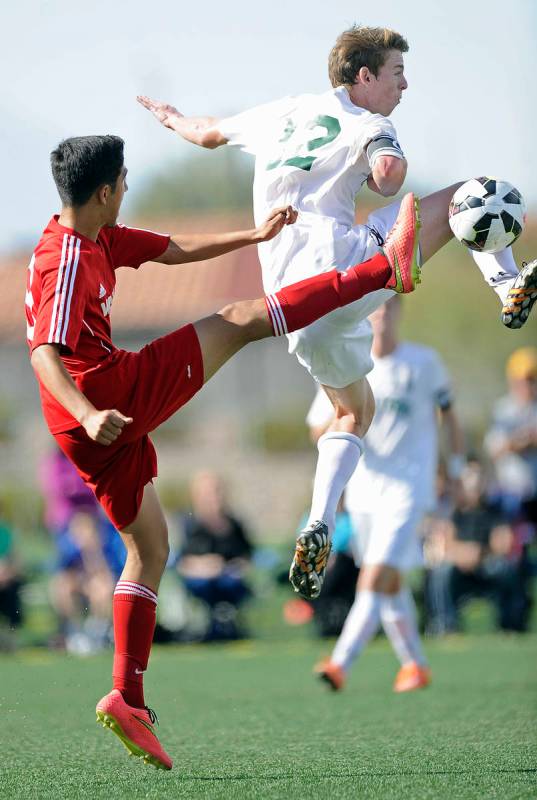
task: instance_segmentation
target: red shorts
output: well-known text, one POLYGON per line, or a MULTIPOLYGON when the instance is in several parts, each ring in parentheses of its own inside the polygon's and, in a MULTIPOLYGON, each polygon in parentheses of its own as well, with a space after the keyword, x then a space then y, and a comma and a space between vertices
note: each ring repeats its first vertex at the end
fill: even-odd
POLYGON ((79 385, 83 392, 98 409, 116 409, 133 419, 113 444, 104 446, 92 441, 81 426, 54 436, 57 444, 75 466, 82 479, 91 488, 114 525, 119 529, 127 528, 137 516, 146 484, 157 475, 157 459, 155 449, 148 435, 190 400, 203 384, 203 361, 198 338, 193 325, 188 325, 147 345, 138 353, 117 351, 105 370, 94 374, 88 373, 79 385))

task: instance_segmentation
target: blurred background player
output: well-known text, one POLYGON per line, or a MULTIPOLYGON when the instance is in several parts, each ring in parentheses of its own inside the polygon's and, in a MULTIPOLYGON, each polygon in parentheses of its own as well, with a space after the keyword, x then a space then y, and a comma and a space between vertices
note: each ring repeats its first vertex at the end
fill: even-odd
POLYGON ((385 252, 341 274, 334 270, 257 299, 232 303, 217 313, 153 341, 136 354, 119 349, 112 343, 110 315, 116 284, 116 269, 122 266, 137 268, 147 260, 172 265, 208 259, 272 237, 296 221, 296 211, 289 206, 274 210, 260 227, 231 233, 170 236, 116 224, 127 185, 123 140, 116 136, 73 137, 60 143, 51 155, 53 177, 62 202, 61 213, 51 218, 35 249, 28 268, 25 307, 31 363, 38 379, 44 417, 57 443, 95 495, 121 535, 127 551, 126 563, 114 591, 113 614, 115 648, 112 690, 97 705, 98 719, 117 734, 131 753, 160 768, 171 769, 173 763, 155 735, 155 713, 145 706, 143 683, 156 622, 157 593, 169 553, 167 524, 152 481, 157 475, 157 455, 148 434, 190 400, 227 360, 250 342, 308 325, 320 316, 391 282, 403 282, 408 288, 415 263, 418 229, 413 194, 403 200, 396 227, 386 243, 385 252))
MULTIPOLYGON (((426 686, 430 680, 430 673, 420 640, 411 590, 405 584, 405 573, 422 562, 418 533, 423 516, 434 506, 438 443, 437 412, 446 431, 450 456, 450 474, 453 479, 459 479, 464 462, 462 436, 453 405, 449 379, 438 354, 428 347, 400 340, 401 300, 396 295, 371 315, 374 334, 372 353, 375 364, 370 376, 377 411, 367 435, 364 455, 347 487, 345 501, 353 522, 359 561, 361 565, 356 597, 331 657, 317 666, 317 673, 335 690, 343 688, 349 669, 381 623, 401 664, 394 686, 395 692, 408 691, 426 686)), ((329 422, 332 411, 325 395, 319 391, 307 417, 313 436, 320 437, 329 422)))
MULTIPOLYGON (((391 122, 387 118, 400 102, 407 87, 403 57, 409 47, 402 35, 389 29, 357 26, 340 34, 329 56, 329 76, 333 89, 321 95, 305 94, 263 105, 229 118, 185 117, 172 106, 143 97, 138 99, 161 123, 194 144, 213 149, 225 144, 238 146, 255 155, 254 207, 255 219, 260 221, 274 204, 291 203, 301 213, 297 225, 282 232, 281 237, 259 247, 265 292, 273 292, 284 285, 336 267, 341 270, 375 253, 381 248, 399 210, 399 200, 369 215, 366 225, 355 226, 355 195, 364 184, 383 197, 394 196, 401 189, 407 173, 407 163, 391 122)), ((363 439, 373 418, 374 402, 366 376, 371 369, 370 330, 366 317, 389 297, 388 291, 373 293, 350 309, 339 310, 305 329, 289 334, 289 350, 327 392, 336 414, 318 444, 318 460, 308 524, 299 537, 289 577, 295 589, 308 599, 320 593, 339 498, 363 451, 363 439)), ((502 300, 505 323, 515 328, 523 324, 537 296, 537 260, 518 273, 510 248, 497 254, 471 253, 486 280, 502 300)), ((459 183, 422 199, 421 262, 426 261, 453 237, 448 222, 448 204, 459 183)))

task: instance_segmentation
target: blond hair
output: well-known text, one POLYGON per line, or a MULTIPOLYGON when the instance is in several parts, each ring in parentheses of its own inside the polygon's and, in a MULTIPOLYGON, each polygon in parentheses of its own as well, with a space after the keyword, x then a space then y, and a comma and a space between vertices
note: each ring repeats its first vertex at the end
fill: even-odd
POLYGON ((359 26, 354 26, 340 35, 330 53, 328 67, 331 84, 335 88, 341 85, 352 86, 356 81, 356 75, 363 66, 367 67, 373 75, 377 76, 379 70, 385 62, 389 51, 394 49, 404 54, 409 49, 407 41, 399 33, 387 28, 359 26))

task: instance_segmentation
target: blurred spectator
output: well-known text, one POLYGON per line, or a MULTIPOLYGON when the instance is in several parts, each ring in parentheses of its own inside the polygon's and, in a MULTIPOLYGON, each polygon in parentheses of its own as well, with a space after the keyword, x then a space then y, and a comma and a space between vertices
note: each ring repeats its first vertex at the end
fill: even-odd
POLYGON ((253 549, 244 526, 228 509, 223 482, 214 472, 202 471, 195 475, 190 486, 192 513, 184 517, 184 545, 178 565, 178 570, 191 594, 205 602, 210 611, 210 622, 205 641, 244 638, 244 633, 239 624, 238 609, 251 594, 246 577, 253 549))
POLYGON ((103 513, 93 493, 83 482, 69 460, 57 447, 41 463, 39 476, 45 502, 44 519, 56 550, 55 573, 51 583, 51 600, 59 622, 59 639, 57 643, 71 651, 83 654, 96 651, 110 642, 112 597, 115 583, 122 570, 125 559, 125 548, 115 529, 103 513))
POLYGON ((81 654, 95 652, 111 642, 111 602, 116 579, 107 561, 102 539, 103 528, 100 516, 80 511, 75 513, 59 538, 61 542, 59 568, 51 583, 52 600, 60 621, 60 629, 65 639, 65 645, 69 651, 81 654))
POLYGON ((0 650, 11 649, 14 645, 13 631, 21 625, 23 620, 20 596, 20 591, 23 581, 14 553, 14 539, 12 527, 4 517, 0 508, 0 623, 5 619, 8 624, 8 630, 4 633, 0 632, 0 650))
POLYGON ((96 513, 99 506, 94 494, 81 479, 74 467, 59 448, 55 447, 42 460, 39 470, 39 481, 45 505, 44 510, 44 521, 48 531, 52 534, 58 534, 66 529, 74 513, 81 510, 90 513, 96 513))
POLYGON ((520 517, 537 525, 537 347, 525 347, 514 351, 507 362, 506 371, 509 392, 495 406, 492 423, 485 440, 486 449, 493 462, 499 495, 503 507, 510 517, 520 517))
POLYGON ((472 597, 481 597, 491 600, 495 606, 497 627, 502 630, 523 631, 527 629, 530 601, 528 586, 529 573, 524 548, 520 547, 515 528, 504 519, 498 509, 487 500, 484 474, 480 463, 472 459, 464 469, 460 490, 451 520, 438 518, 430 520, 425 542, 426 575, 425 594, 429 633, 439 634, 460 629, 460 609, 472 597))

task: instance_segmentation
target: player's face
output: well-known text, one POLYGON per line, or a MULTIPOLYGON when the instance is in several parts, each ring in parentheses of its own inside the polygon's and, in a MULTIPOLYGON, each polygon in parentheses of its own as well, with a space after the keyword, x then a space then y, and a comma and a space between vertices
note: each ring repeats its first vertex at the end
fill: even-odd
POLYGON ((110 193, 107 205, 107 217, 106 224, 112 226, 116 224, 124 194, 128 189, 126 178, 128 169, 124 166, 120 175, 117 180, 115 191, 110 193))
POLYGON ((381 114, 388 117, 401 100, 403 92, 408 86, 404 73, 404 65, 402 53, 396 50, 390 50, 384 65, 380 68, 376 77, 371 72, 368 88, 369 111, 381 114))

